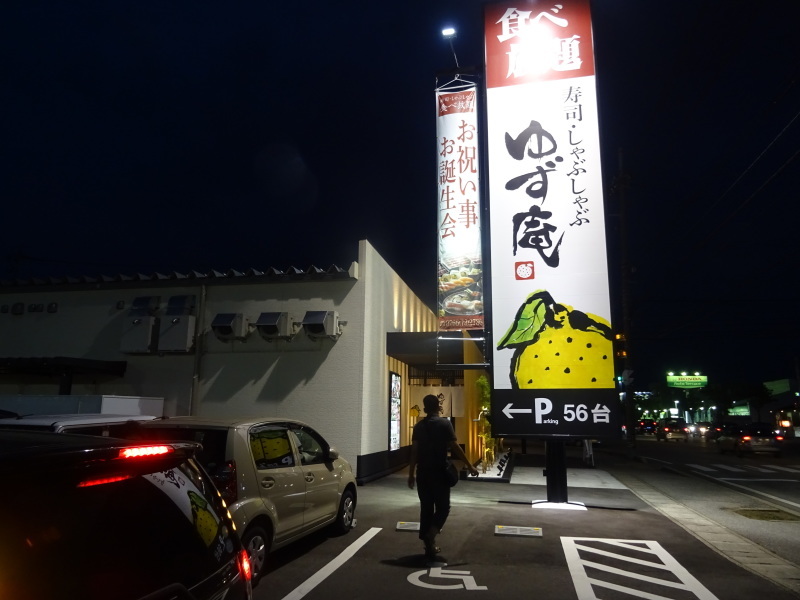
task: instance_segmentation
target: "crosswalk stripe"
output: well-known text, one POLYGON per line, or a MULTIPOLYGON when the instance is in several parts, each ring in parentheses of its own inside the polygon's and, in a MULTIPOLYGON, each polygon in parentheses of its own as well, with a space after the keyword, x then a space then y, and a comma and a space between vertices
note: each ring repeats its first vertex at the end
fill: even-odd
POLYGON ((686 466, 694 469, 709 472, 715 471, 716 469, 708 467, 703 465, 693 464, 687 464, 686 466))
POLYGON ((776 469, 782 471, 793 473, 800 473, 800 469, 789 467, 773 465, 770 465, 771 468, 776 469))
POLYGON ((726 470, 734 472, 745 472, 745 469, 721 464, 715 464, 711 466, 713 466, 721 470, 726 470))

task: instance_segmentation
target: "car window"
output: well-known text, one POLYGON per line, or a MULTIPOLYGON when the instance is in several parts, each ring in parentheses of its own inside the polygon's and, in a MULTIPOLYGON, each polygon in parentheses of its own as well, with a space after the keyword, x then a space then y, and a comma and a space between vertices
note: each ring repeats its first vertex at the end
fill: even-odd
POLYGON ((305 465, 325 463, 327 455, 327 450, 323 445, 323 441, 318 434, 307 428, 293 428, 292 432, 296 437, 298 444, 298 448, 301 459, 301 464, 305 465))
POLYGON ((773 427, 769 424, 761 423, 751 425, 746 428, 746 433, 750 435, 754 435, 767 437, 773 435, 773 427))
POLYGON ((96 480, 80 485, 56 472, 44 477, 30 476, 5 490, 0 499, 0 511, 15 518, 3 520, 3 534, 0 538, 0 578, 10 596, 20 600, 29 597, 43 598, 120 599, 136 598, 176 583, 191 587, 198 584, 230 560, 235 549, 229 538, 231 532, 223 517, 224 509, 206 476, 195 462, 186 461, 167 470, 143 474, 120 481, 96 480), (43 564, 48 572, 43 576, 43 564))
POLYGON ((249 434, 252 452, 257 468, 262 470, 289 467, 295 466, 294 454, 288 434, 288 430, 284 427, 271 425, 252 428, 249 434))
POLYGON ((171 441, 188 441, 197 442, 202 445, 202 450, 197 453, 197 459, 213 477, 217 477, 220 471, 224 470, 226 462, 226 453, 228 430, 216 428, 188 427, 152 427, 145 425, 134 428, 133 439, 144 439, 154 441, 158 440, 171 441))

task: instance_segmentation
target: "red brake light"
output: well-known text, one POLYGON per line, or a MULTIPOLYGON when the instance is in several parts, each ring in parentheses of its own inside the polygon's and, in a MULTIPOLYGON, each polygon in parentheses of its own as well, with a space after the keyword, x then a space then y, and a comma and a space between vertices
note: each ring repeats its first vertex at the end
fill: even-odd
POLYGON ((775 439, 778 441, 783 441, 784 439, 784 437, 780 435, 776 435, 775 439))
POLYGON ((132 475, 126 474, 122 475, 95 479, 82 481, 77 484, 79 488, 105 484, 117 482, 132 478, 132 475))
POLYGON ((751 436, 747 435, 743 435, 745 436, 742 436, 742 441, 749 441, 751 440, 751 436))
POLYGON ((238 553, 238 565, 240 574, 245 581, 252 581, 252 571, 248 553, 244 548, 238 553))
POLYGON ((119 458, 128 459, 133 458, 158 456, 167 454, 172 452, 175 450, 171 446, 163 445, 149 445, 147 446, 141 446, 125 448, 120 451, 119 458))
POLYGON ((670 430, 669 427, 665 427, 663 428, 665 432, 668 432, 670 430))

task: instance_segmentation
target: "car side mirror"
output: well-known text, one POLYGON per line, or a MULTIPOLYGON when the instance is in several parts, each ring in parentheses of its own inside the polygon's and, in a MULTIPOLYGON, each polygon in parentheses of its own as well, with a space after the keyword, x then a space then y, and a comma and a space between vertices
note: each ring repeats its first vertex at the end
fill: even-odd
POLYGON ((327 455, 329 460, 335 460, 339 457, 339 453, 337 449, 331 446, 328 450, 327 455))

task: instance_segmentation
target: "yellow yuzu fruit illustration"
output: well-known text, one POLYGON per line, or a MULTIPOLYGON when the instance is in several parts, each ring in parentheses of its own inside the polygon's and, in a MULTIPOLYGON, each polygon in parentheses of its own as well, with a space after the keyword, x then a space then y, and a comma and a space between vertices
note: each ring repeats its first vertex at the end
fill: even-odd
POLYGON ((572 306, 556 303, 548 292, 540 290, 531 294, 519 310, 512 326, 498 345, 498 349, 514 348, 514 356, 511 362, 510 378, 514 388, 557 389, 584 388, 614 388, 613 346, 611 328, 608 321, 596 315, 575 310, 572 306))

